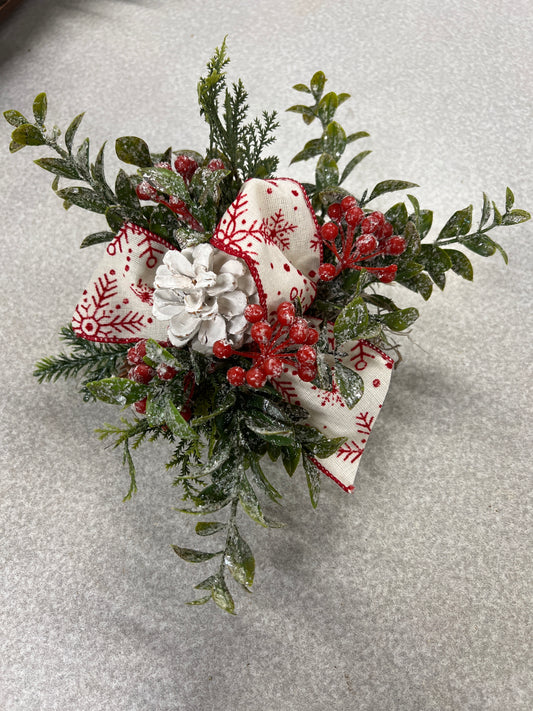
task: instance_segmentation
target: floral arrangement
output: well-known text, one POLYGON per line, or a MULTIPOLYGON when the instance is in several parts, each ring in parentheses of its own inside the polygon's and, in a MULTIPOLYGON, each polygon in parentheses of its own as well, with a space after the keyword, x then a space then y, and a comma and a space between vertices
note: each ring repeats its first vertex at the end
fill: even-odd
POLYGON ((461 247, 486 257, 505 250, 488 235, 494 228, 525 222, 531 215, 514 207, 514 194, 507 188, 504 210, 484 196, 479 223, 473 227, 473 206, 456 211, 434 238, 430 238, 433 214, 411 194, 382 213, 369 206, 379 196, 418 187, 407 181, 387 180, 354 195, 343 185, 370 151, 363 150, 338 167, 351 145, 369 136, 365 131, 348 134, 336 120, 337 111, 350 95, 325 91, 326 77, 320 71, 294 88, 309 100, 290 107, 307 125, 320 124, 320 135, 308 141, 292 162, 316 159, 313 182, 301 184, 289 178, 275 178, 279 158, 264 155, 278 125, 275 111, 247 121, 247 94, 240 80, 228 87, 225 72, 228 61, 225 42, 216 51, 198 85, 199 108, 210 129, 206 153, 184 150, 153 153, 142 139, 130 135, 116 140, 117 158, 137 168, 131 173, 119 170, 112 188, 104 174, 104 145, 91 163, 88 138, 74 146, 83 113, 71 121, 60 144, 60 129, 46 125, 47 95, 39 93, 33 104, 34 121, 11 109, 3 114, 13 128, 11 152, 27 146, 47 146, 58 155, 34 161, 55 176, 52 187, 67 209, 72 205, 104 215, 108 228, 84 238, 81 248, 107 243, 102 260, 77 306, 71 324, 60 330, 69 351, 37 362, 35 374, 41 382, 80 375, 83 400, 101 400, 127 411, 117 424, 105 424, 97 433, 121 449, 131 477, 127 500, 138 490, 132 451, 147 441, 164 440, 173 451, 167 467, 176 471, 174 482, 183 502, 179 512, 211 517, 196 524, 196 534, 221 540, 214 551, 172 546, 179 557, 194 564, 214 560, 213 572, 195 586, 201 593, 190 605, 214 601, 223 611, 235 612, 228 574, 248 591, 254 580, 255 559, 238 526, 241 511, 264 527, 280 525, 266 513, 265 500, 279 505, 281 494, 263 473, 263 457, 280 462, 290 477, 302 463, 313 507, 318 503, 322 475, 351 492, 356 470, 386 393, 392 371, 400 360, 399 338, 418 318, 417 308, 399 308, 386 291, 391 282, 429 300, 434 286, 443 290, 450 272, 472 281, 472 264, 461 247), (64 180, 84 183, 59 187, 64 180))

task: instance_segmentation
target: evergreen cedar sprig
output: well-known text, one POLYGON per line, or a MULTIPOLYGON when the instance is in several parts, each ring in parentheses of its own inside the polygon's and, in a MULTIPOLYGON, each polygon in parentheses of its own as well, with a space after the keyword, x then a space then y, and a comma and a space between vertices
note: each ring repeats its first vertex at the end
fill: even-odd
MULTIPOLYGON (((279 526, 264 510, 264 501, 279 504, 282 495, 265 476, 261 463, 264 456, 281 461, 290 477, 302 461, 313 507, 318 503, 321 476, 313 458, 332 455, 344 440, 328 438, 304 423, 309 413, 285 401, 267 381, 283 361, 292 362, 320 388, 331 390, 334 377, 347 406, 353 408, 363 394, 361 377, 341 363, 343 341, 365 337, 383 348, 398 348, 391 336, 407 329, 418 317, 417 308, 400 308, 379 289, 390 280, 429 299, 434 283, 443 290, 449 270, 470 281, 473 277, 472 263, 464 253, 450 245, 461 246, 485 257, 504 250, 487 233, 496 227, 517 224, 531 218, 527 212, 514 208, 514 195, 508 187, 503 211, 484 194, 479 224, 473 228, 473 206, 455 212, 432 241, 428 238, 433 220, 432 210, 422 209, 412 193, 382 214, 367 207, 372 200, 387 193, 417 187, 412 182, 385 180, 355 197, 341 186, 370 151, 365 150, 348 159, 341 172, 338 165, 349 145, 370 135, 364 131, 348 134, 334 118, 349 94, 323 93, 327 77, 317 71, 308 85, 296 84, 295 89, 310 96, 311 105, 298 104, 287 110, 301 114, 306 125, 318 119, 322 135, 307 142, 291 162, 317 158, 313 183, 304 183, 320 224, 324 249, 317 298, 304 316, 298 303, 283 305, 280 323, 272 330, 262 314, 249 312, 257 346, 250 353, 236 352, 219 342, 213 356, 204 356, 187 347, 166 349, 152 339, 132 344, 97 344, 77 336, 69 325, 59 335, 70 351, 37 362, 35 374, 41 382, 79 376, 84 400, 97 399, 134 410, 134 416, 98 429, 99 437, 121 447, 131 480, 125 500, 138 490, 132 453, 145 442, 163 438, 173 447, 167 469, 179 469, 173 483, 179 489, 184 512, 194 515, 226 514, 223 520, 199 521, 195 529, 199 537, 219 536, 221 543, 210 551, 172 546, 185 561, 198 563, 218 558, 214 572, 196 586, 203 594, 190 605, 213 601, 226 612, 234 613, 234 601, 227 583, 228 573, 248 591, 256 572, 253 554, 237 525, 240 510, 264 527, 279 526), (326 322, 333 322, 338 350, 332 351, 326 322), (323 322, 318 331, 304 324, 312 316, 323 322), (284 338, 296 321, 302 334, 284 338)), ((139 170, 131 175, 120 169, 112 189, 104 174, 104 144, 91 163, 87 138, 75 149, 74 142, 83 114, 77 116, 64 133, 64 147, 59 144, 60 129, 46 126, 46 94, 38 94, 33 105, 33 122, 14 109, 3 113, 13 128, 11 152, 27 146, 47 146, 59 156, 34 161, 55 176, 52 187, 68 209, 72 204, 105 215, 108 229, 85 237, 82 247, 110 241, 125 222, 131 221, 165 238, 178 249, 210 239, 217 223, 248 177, 272 177, 279 159, 262 155, 272 142, 277 124, 275 111, 247 122, 247 95, 240 80, 228 89, 224 73, 229 61, 225 43, 216 51, 198 85, 199 108, 209 127, 209 147, 204 155, 192 150, 151 152, 143 139, 129 135, 116 140, 116 156, 139 170), (60 179, 84 184, 59 188, 60 179)))

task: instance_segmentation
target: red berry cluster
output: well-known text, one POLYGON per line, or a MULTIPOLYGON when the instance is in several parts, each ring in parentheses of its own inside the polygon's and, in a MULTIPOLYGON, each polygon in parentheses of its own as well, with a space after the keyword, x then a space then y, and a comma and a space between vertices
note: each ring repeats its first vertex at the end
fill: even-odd
MULTIPOLYGON (((150 200, 165 205, 175 213, 180 219, 184 221, 195 231, 203 231, 203 228, 190 212, 185 202, 175 196, 169 196, 167 201, 147 180, 143 180, 136 187, 136 191, 137 197, 141 200, 150 200)), ((196 160, 184 154, 179 154, 174 161, 174 169, 178 174, 182 176, 187 185, 199 166, 196 160)), ((220 159, 213 159, 207 164, 207 168, 212 171, 226 168, 220 159)), ((164 168, 168 170, 172 170, 171 164, 167 162, 161 162, 156 167, 164 168)))
POLYGON ((259 351, 235 351, 231 345, 225 341, 216 341, 213 347, 213 354, 218 358, 225 359, 234 355, 253 359, 253 364, 247 371, 238 366, 231 367, 226 374, 230 384, 237 386, 246 383, 252 387, 259 388, 263 386, 269 377, 278 377, 287 363, 293 366, 301 380, 308 382, 315 378, 317 372, 316 363, 317 357, 314 345, 318 342, 319 334, 304 318, 296 316, 294 304, 285 301, 278 306, 276 323, 272 326, 266 321, 264 309, 259 304, 247 305, 244 314, 247 321, 252 324, 251 331, 251 338, 257 345, 259 351))
MULTIPOLYGON (((141 340, 127 351, 127 361, 131 366, 126 377, 140 384, 148 384, 156 375, 161 380, 172 380, 178 372, 173 367, 165 364, 159 364, 155 370, 144 362, 144 358, 146 355, 146 340, 141 340)), ((132 404, 134 408, 139 414, 145 414, 146 408, 146 398, 132 404)))
MULTIPOLYGON (((393 234, 392 224, 387 221, 382 213, 377 211, 367 214, 359 207, 355 198, 347 195, 341 202, 330 205, 327 211, 331 221, 322 226, 321 235, 324 243, 337 259, 337 264, 323 263, 319 269, 319 275, 322 280, 329 281, 333 279, 342 271, 348 268, 359 270, 363 269, 361 262, 381 256, 399 256, 406 250, 406 243, 403 237, 393 234), (337 237, 340 237, 340 251, 337 244, 337 237)), ((368 271, 375 274, 381 282, 388 283, 394 280, 397 270, 397 265, 393 264, 383 267, 363 267, 368 271)))

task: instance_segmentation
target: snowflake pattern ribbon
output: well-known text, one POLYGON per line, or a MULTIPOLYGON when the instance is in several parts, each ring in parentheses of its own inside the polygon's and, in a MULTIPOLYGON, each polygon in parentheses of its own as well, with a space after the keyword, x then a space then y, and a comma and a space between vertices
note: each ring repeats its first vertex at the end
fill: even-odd
MULTIPOLYGON (((271 317, 281 302, 299 298, 305 312, 315 298, 322 248, 318 224, 303 187, 292 179, 282 178, 271 180, 252 179, 246 182, 235 200, 223 216, 211 240, 213 246, 245 261, 256 283, 261 303, 271 317)), ((75 310, 72 326, 77 335, 92 341, 127 343, 149 338, 167 343, 167 324, 152 316, 152 298, 155 273, 166 251, 174 248, 163 239, 136 225, 127 223, 109 244, 105 254, 75 310)), ((365 387, 364 394, 354 410, 347 409, 336 388, 328 393, 302 381, 288 367, 273 384, 287 401, 300 405, 310 412, 308 423, 329 437, 347 437, 346 441, 333 456, 315 461, 321 471, 347 491, 351 491, 360 458, 385 397, 394 361, 367 341, 353 341, 342 345, 346 355, 342 361, 361 375, 365 387)))

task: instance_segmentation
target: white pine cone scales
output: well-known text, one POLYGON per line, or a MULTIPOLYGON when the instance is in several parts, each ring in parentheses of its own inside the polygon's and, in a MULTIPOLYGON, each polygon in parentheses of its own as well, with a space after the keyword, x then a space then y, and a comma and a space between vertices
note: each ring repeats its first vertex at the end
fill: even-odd
POLYGON ((244 310, 248 303, 258 303, 256 285, 245 263, 241 260, 225 253, 205 242, 193 247, 186 248, 182 251, 170 250, 164 256, 163 263, 157 270, 154 283, 153 314, 156 319, 169 321, 168 338, 173 345, 180 347, 191 341, 192 348, 206 354, 211 353, 213 344, 218 340, 226 340, 234 347, 240 347, 248 324, 244 317, 244 310))

